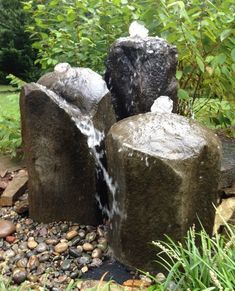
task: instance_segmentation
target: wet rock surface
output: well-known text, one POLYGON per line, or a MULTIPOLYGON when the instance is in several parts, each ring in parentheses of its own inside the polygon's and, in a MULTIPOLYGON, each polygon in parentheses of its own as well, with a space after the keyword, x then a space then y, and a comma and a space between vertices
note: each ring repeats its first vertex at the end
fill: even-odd
POLYGON ((111 97, 104 82, 98 74, 88 69, 78 69, 71 69, 68 76, 66 71, 54 72, 41 78, 39 82, 47 87, 33 83, 25 85, 21 93, 20 104, 22 123, 22 135, 27 167, 29 174, 29 210, 31 217, 38 221, 47 222, 62 220, 78 221, 82 223, 95 225, 101 223, 101 216, 95 200, 95 194, 101 192, 105 193, 102 183, 97 182, 97 178, 95 162, 90 152, 87 137, 83 131, 89 132, 90 128, 83 122, 83 114, 91 116, 94 127, 105 133, 115 121, 111 105, 111 97), (71 102, 66 104, 67 112, 60 108, 66 100, 71 102), (81 119, 80 130, 75 124, 74 119, 81 119), (86 103, 84 113, 80 101, 86 103), (74 98, 74 102, 70 101, 68 96, 74 98), (84 70, 89 73, 80 75, 84 70), (55 77, 59 74, 59 79, 55 77), (47 89, 56 90, 54 92, 47 89))
POLYGON ((176 112, 177 100, 177 85, 175 77, 177 61, 177 55, 176 48, 168 43, 164 40, 157 37, 147 37, 143 38, 137 37, 125 37, 117 40, 112 46, 110 50, 106 65, 105 79, 112 95, 113 103, 118 120, 140 113, 149 112, 152 105, 156 98, 162 95, 168 96, 174 101, 173 111, 176 112))
POLYGON ((110 244, 115 256, 126 265, 130 265, 146 270, 151 269, 151 261, 154 257, 154 252, 149 243, 154 240, 164 240, 165 233, 175 241, 182 240, 190 226, 194 224, 199 228, 198 217, 207 232, 212 233, 215 211, 212 204, 217 202, 219 174, 221 153, 221 144, 214 133, 195 122, 175 114, 160 114, 148 113, 134 116, 118 122, 111 129, 107 138, 107 153, 109 172, 118 185, 118 190, 116 194, 116 203, 121 211, 113 217, 111 222, 110 239, 110 244))
POLYGON ((94 116, 97 110, 98 105, 102 98, 109 92, 105 82, 100 75, 90 69, 86 68, 71 68, 69 64, 65 63, 62 63, 55 66, 54 72, 50 72, 43 76, 38 80, 38 84, 43 85, 57 94, 72 104, 79 108, 82 114, 94 116))

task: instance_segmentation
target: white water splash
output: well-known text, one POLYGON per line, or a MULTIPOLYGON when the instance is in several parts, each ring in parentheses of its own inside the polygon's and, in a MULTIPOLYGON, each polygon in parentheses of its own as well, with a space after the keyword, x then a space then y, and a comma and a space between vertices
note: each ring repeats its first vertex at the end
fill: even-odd
POLYGON ((173 100, 171 99, 167 96, 161 96, 156 99, 151 107, 151 112, 158 113, 171 113, 173 109, 173 100))
POLYGON ((143 38, 148 37, 148 32, 149 32, 147 28, 143 25, 137 22, 138 21, 134 21, 130 24, 129 29, 129 33, 130 37, 136 37, 143 38))

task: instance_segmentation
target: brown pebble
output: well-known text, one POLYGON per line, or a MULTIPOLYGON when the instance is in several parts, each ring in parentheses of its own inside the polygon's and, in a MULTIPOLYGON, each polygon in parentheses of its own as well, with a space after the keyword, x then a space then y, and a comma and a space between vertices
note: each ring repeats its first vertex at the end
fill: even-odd
POLYGON ((35 249, 37 247, 38 243, 34 240, 29 240, 27 244, 28 248, 31 249, 35 249))
POLYGON ((27 276, 27 279, 31 282, 35 283, 38 282, 39 279, 36 275, 30 274, 27 276))
POLYGON ((27 277, 27 273, 25 269, 21 268, 18 268, 14 269, 12 277, 14 282, 14 283, 19 284, 20 284, 25 281, 27 277))
POLYGON ((82 266, 81 272, 84 273, 88 272, 88 268, 89 267, 85 266, 83 268, 82 266))
POLYGON ((20 223, 17 223, 16 226, 16 232, 20 232, 22 229, 22 227, 20 223))
POLYGON ((27 267, 28 259, 26 258, 22 258, 20 259, 16 262, 16 266, 19 268, 26 268, 27 267))
POLYGON ((55 245, 59 242, 58 241, 57 239, 48 239, 44 242, 46 242, 46 244, 51 245, 55 245))
POLYGON ((84 251, 92 251, 94 248, 92 244, 88 243, 84 243, 83 246, 82 245, 84 251))
POLYGON ((31 270, 35 270, 39 265, 40 264, 39 261, 38 257, 34 255, 32 255, 29 259, 28 264, 27 262, 27 267, 31 270))
POLYGON ((92 258, 101 258, 102 256, 102 250, 98 248, 97 248, 93 250, 92 255, 91 253, 92 258))
POLYGON ((10 243, 14 243, 16 239, 16 237, 14 236, 7 236, 6 239, 7 242, 10 243))
POLYGON ((62 253, 68 249, 68 244, 65 242, 60 242, 62 243, 58 243, 54 248, 55 252, 58 253, 62 253))
POLYGON ((76 230, 72 230, 70 231, 66 234, 66 238, 67 240, 71 240, 72 239, 78 235, 78 232, 76 230))
POLYGON ((16 228, 14 224, 10 221, 6 220, 2 220, 1 218, 0 223, 0 238, 4 238, 10 235, 15 232, 16 228))

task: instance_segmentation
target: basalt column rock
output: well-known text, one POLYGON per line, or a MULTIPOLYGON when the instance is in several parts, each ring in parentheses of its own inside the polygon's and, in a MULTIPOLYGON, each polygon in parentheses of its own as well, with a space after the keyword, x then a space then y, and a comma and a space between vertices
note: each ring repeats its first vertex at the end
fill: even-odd
POLYGON ((107 139, 107 156, 109 172, 113 179, 117 184, 117 192, 113 198, 118 209, 111 222, 110 239, 110 245, 117 259, 126 264, 145 270, 158 267, 153 262, 156 257, 156 250, 150 243, 155 240, 164 240, 166 234, 176 241, 182 240, 190 226, 194 224, 200 229, 199 218, 206 231, 212 233, 215 212, 212 203, 216 204, 218 187, 221 152, 221 145, 216 135, 194 121, 175 114, 157 113, 147 113, 130 117, 118 122, 111 127, 107 139))
POLYGON ((115 110, 118 120, 122 119, 126 117, 141 113, 149 112, 152 105, 155 99, 160 96, 168 96, 174 101, 173 112, 176 112, 177 104, 177 85, 175 76, 177 63, 177 56, 176 48, 160 38, 156 37, 125 37, 117 40, 112 46, 107 60, 105 78, 109 89, 110 89, 115 110))
POLYGON ((29 208, 30 216, 38 221, 47 222, 58 220, 65 220, 74 221, 84 224, 99 224, 100 215, 95 201, 96 187, 96 169, 95 162, 90 149, 93 145, 88 143, 87 135, 90 136, 95 129, 92 124, 100 130, 106 132, 115 121, 111 105, 111 98, 104 81, 99 75, 89 69, 77 68, 70 68, 67 63, 56 67, 54 72, 48 74, 39 80, 39 84, 35 83, 25 84, 21 94, 20 103, 22 122, 22 133, 24 149, 29 177, 29 208), (75 126, 77 122, 80 127, 75 126))

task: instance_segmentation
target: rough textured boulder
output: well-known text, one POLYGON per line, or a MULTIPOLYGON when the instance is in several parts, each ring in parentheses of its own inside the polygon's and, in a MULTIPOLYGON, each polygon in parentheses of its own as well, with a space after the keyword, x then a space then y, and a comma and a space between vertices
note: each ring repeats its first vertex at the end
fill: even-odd
POLYGON ((110 232, 110 244, 116 258, 125 264, 147 270, 157 265, 151 264, 156 256, 156 251, 150 243, 154 240, 164 240, 165 233, 175 240, 182 240, 190 226, 194 224, 199 227, 198 217, 208 233, 212 233, 215 212, 212 203, 216 204, 218 187, 221 152, 221 146, 217 137, 209 130, 201 126, 194 121, 175 114, 155 113, 147 113, 130 117, 120 121, 113 125, 109 132, 106 145, 108 166, 110 174, 117 184, 117 191, 115 198, 111 197, 111 208, 114 199, 119 209, 113 217, 111 223, 112 228, 110 232))
MULTIPOLYGON (((95 196, 97 189, 96 169, 95 162, 87 143, 87 136, 75 125, 83 116, 83 108, 78 107, 80 101, 74 104, 68 103, 61 97, 41 85, 34 83, 24 85, 21 95, 20 103, 22 122, 22 133, 24 149, 29 177, 29 207, 30 216, 38 221, 47 222, 58 220, 69 220, 78 222, 84 224, 95 224, 99 223, 100 215, 96 205, 95 196)), ((77 92, 72 88, 75 93, 72 97, 75 101, 83 98, 83 104, 86 104, 86 114, 90 115, 95 126, 100 130, 106 132, 115 121, 113 112, 111 106, 111 97, 107 89, 103 90, 94 102, 94 100, 89 101, 89 94, 84 93, 84 85, 82 82, 77 88, 77 92), (90 106, 91 103, 95 105, 90 106)), ((70 84, 66 74, 60 77, 60 81, 65 92, 70 92, 69 88, 70 84)), ((46 85, 47 77, 39 82, 46 85)), ((101 87, 105 84, 100 77, 101 83, 96 85, 101 87)), ((70 81, 74 84, 75 75, 70 81)), ((90 92, 94 89, 90 87, 90 92)), ((87 80, 88 85, 91 81, 87 80)))
POLYGON ((177 85, 175 77, 177 61, 176 57, 177 55, 176 48, 170 45, 163 39, 156 37, 147 37, 143 38, 137 37, 127 37, 118 39, 112 46, 107 61, 107 69, 105 75, 105 79, 111 92, 115 111, 118 119, 121 119, 135 114, 149 112, 154 100, 161 95, 169 96, 174 102, 174 112, 176 112, 177 102, 177 85))

